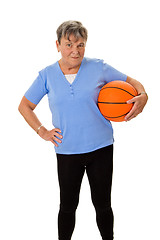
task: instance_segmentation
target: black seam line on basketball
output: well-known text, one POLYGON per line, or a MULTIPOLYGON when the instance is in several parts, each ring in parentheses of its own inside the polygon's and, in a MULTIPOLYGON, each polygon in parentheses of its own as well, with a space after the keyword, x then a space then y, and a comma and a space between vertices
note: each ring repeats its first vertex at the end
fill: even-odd
POLYGON ((125 102, 99 102, 98 100, 98 103, 107 104, 128 104, 125 102))
POLYGON ((132 96, 134 97, 136 96, 127 91, 121 88, 115 87, 106 87, 100 90, 103 90, 107 88, 114 88, 119 89, 126 92, 132 96))
POLYGON ((109 118, 117 118, 122 117, 129 113, 128 111, 127 113, 123 114, 124 115, 114 117, 106 116, 102 114, 104 117, 109 118))

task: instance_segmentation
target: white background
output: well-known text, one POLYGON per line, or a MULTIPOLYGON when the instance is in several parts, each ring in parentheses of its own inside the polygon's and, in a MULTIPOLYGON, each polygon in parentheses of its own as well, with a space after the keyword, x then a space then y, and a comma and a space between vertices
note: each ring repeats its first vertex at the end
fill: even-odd
MULTIPOLYGON (((1 37, 0 51, 1 85, 0 102, 1 106, 0 129, 1 142, 0 175, 0 240, 49 240, 58 239, 57 232, 57 218, 59 206, 59 189, 57 173, 56 157, 52 143, 43 141, 27 124, 18 111, 18 106, 23 95, 34 80, 41 69, 55 62, 60 58, 55 45, 57 27, 65 20, 80 20, 88 30, 89 34, 85 56, 101 58, 120 71, 138 80, 144 85, 149 97, 149 101, 142 114, 130 122, 113 123, 115 140, 114 155, 114 169, 112 191, 112 205, 115 217, 115 240, 143 240, 160 239, 159 225, 160 207, 160 201, 159 184, 160 180, 159 155, 159 136, 160 132, 159 125, 159 80, 160 44, 159 26, 160 18, 158 0, 148 1, 144 0, 86 1, 77 1, 29 0, 25 1, 21 0, 8 0, 1 2, 0 11, 1 37)), ((79 204, 76 215, 76 224, 72 240, 101 240, 95 218, 95 211, 91 201, 89 184, 86 175, 83 179, 79 204)), ((40 120, 48 129, 52 128, 51 116, 46 95, 36 109, 36 113, 40 120)))

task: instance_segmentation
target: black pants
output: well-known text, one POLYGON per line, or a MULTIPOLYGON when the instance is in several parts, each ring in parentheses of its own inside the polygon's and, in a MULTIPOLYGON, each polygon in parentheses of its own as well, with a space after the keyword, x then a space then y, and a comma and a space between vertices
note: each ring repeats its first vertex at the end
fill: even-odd
POLYGON ((96 222, 103 240, 113 240, 113 214, 111 206, 111 189, 112 181, 113 159, 113 145, 111 145, 92 152, 81 154, 73 154, 69 155, 61 154, 57 154, 57 158, 58 174, 60 189, 60 208, 58 216, 58 228, 59 240, 70 240, 74 229, 75 223, 75 212, 78 205, 80 188, 82 180, 85 170, 89 181, 91 192, 92 201, 95 208, 96 214, 96 222))

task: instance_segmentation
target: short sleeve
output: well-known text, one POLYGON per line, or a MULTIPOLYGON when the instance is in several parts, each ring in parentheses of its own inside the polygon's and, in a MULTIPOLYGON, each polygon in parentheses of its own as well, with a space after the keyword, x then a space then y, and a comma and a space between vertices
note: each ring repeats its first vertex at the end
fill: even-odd
POLYGON ((106 63, 103 63, 103 77, 106 82, 108 82, 116 80, 126 81, 127 77, 127 75, 119 71, 106 63))
POLYGON ((48 91, 46 87, 45 79, 43 79, 41 74, 39 71, 39 74, 28 90, 26 92, 24 95, 28 100, 35 104, 38 104, 43 97, 48 93, 48 91))

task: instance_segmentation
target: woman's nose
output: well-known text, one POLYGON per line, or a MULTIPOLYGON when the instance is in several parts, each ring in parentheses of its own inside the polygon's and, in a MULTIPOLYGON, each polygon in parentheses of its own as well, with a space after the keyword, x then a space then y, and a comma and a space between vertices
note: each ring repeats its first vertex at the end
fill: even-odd
POLYGON ((77 56, 75 55, 79 55, 78 49, 77 51, 76 49, 72 51, 72 55, 77 56))

